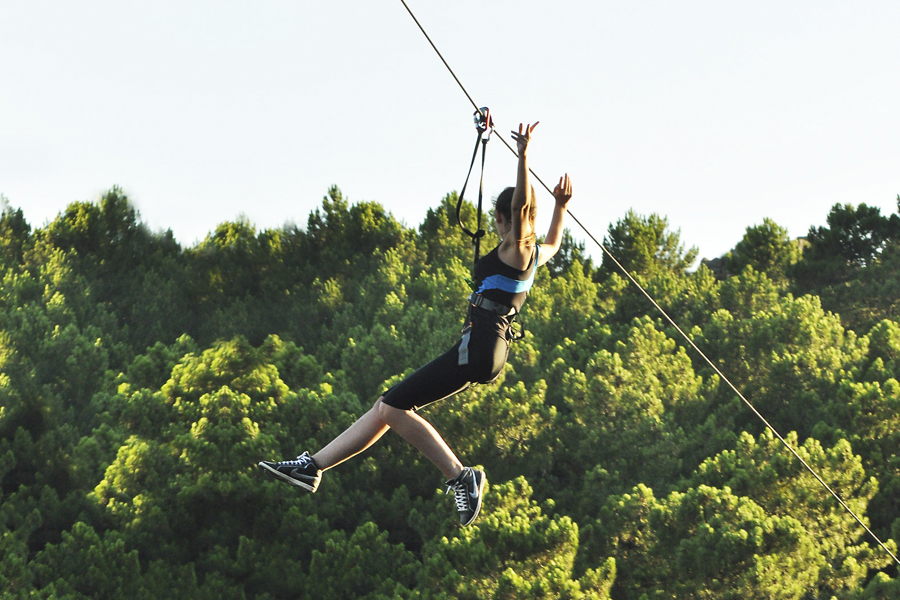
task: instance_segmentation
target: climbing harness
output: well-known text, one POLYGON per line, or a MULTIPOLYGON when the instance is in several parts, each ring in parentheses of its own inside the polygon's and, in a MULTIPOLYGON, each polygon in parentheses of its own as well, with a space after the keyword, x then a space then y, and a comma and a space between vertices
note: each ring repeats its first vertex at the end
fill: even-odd
POLYGON ((506 322, 505 337, 508 344, 525 338, 525 326, 516 319, 521 314, 515 305, 510 306, 486 297, 481 292, 487 290, 501 290, 512 293, 527 293, 532 286, 540 257, 540 245, 536 244, 534 248, 534 254, 530 267, 530 276, 524 280, 517 280, 498 273, 487 277, 481 282, 481 287, 468 297, 468 307, 465 325, 462 330, 462 339, 459 349, 459 365, 468 364, 468 348, 472 326, 472 310, 479 309, 495 314, 506 322))
POLYGON ((511 307, 491 300, 477 293, 473 293, 468 298, 469 306, 466 319, 466 323, 461 332, 462 336, 458 354, 458 365, 462 366, 469 363, 468 349, 473 325, 471 312, 475 307, 495 314, 507 320, 508 324, 506 336, 507 342, 518 341, 525 336, 520 324, 520 331, 514 331, 513 327, 516 318, 519 314, 515 307, 511 307))
POLYGON ((471 305, 502 316, 511 316, 516 313, 515 308, 507 306, 498 302, 493 301, 480 294, 472 293, 468 299, 471 305))
POLYGON ((457 221, 463 232, 471 238, 474 246, 474 263, 477 263, 480 257, 480 240, 487 233, 481 228, 482 214, 484 168, 487 144, 493 130, 493 123, 488 107, 483 107, 476 110, 474 114, 474 120, 477 132, 477 137, 470 165, 465 182, 459 195, 456 211, 457 221), (461 210, 467 185, 480 147, 482 148, 481 174, 479 184, 477 207, 477 223, 475 232, 470 231, 463 223, 461 217, 461 210))
POLYGON ((486 298, 479 294, 473 293, 468 298, 469 306, 465 325, 461 331, 462 336, 458 352, 458 365, 463 366, 469 364, 469 346, 473 325, 471 311, 477 308, 496 314, 507 321, 506 338, 507 343, 518 341, 524 338, 524 326, 515 321, 519 314, 515 307, 510 307, 486 298))
MULTIPOLYGON (((730 380, 695 343, 634 277, 596 237, 574 216, 570 210, 566 209, 567 213, 584 232, 612 261, 616 266, 640 291, 682 337, 716 373, 754 414, 777 438, 784 446, 814 477, 899 566, 900 560, 870 528, 803 458, 765 418, 730 380)), ((473 106, 477 109, 477 105, 447 62, 404 0, 400 0, 403 5, 473 106)), ((529 168, 530 172, 546 191, 552 194, 552 190, 529 168)), ((512 153, 517 154, 510 144, 500 135, 500 140, 512 153)))

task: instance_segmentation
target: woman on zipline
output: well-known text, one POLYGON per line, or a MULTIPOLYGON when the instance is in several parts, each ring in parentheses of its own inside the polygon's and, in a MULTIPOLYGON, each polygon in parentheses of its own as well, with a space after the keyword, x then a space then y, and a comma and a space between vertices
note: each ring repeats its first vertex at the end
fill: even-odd
POLYGON ((482 492, 486 479, 483 471, 464 466, 431 424, 416 412, 419 408, 461 392, 474 383, 489 383, 496 379, 506 362, 511 335, 510 326, 525 300, 537 267, 547 262, 559 249, 567 205, 572 195, 571 183, 567 173, 554 189, 555 206, 549 230, 543 244, 537 244, 535 229, 536 205, 527 162, 527 150, 536 122, 512 132, 518 151, 516 188, 507 188, 497 197, 494 216, 501 243, 476 264, 474 273, 477 291, 470 296, 467 319, 461 340, 445 353, 383 393, 368 412, 322 449, 311 456, 307 451, 295 459, 278 462, 261 461, 258 465, 271 475, 296 486, 315 492, 325 471, 366 450, 392 428, 433 462, 447 479, 446 485, 453 490, 461 524, 466 527, 478 516, 482 502, 482 492))

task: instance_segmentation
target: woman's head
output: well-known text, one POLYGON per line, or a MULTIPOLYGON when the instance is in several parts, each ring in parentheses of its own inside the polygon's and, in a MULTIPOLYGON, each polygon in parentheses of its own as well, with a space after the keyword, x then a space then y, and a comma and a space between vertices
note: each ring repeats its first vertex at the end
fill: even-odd
MULTIPOLYGON (((494 204, 495 218, 499 224, 511 224, 512 218, 512 200, 515 189, 514 187, 506 187, 495 199, 494 204)), ((532 203, 528 217, 531 227, 532 233, 534 236, 536 215, 536 204, 532 203)), ((532 186, 531 193, 534 198, 534 190, 532 186)))

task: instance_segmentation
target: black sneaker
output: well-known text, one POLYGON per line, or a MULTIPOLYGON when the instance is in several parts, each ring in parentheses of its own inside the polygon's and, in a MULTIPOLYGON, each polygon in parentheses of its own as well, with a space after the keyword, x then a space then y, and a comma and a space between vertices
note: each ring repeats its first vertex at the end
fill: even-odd
POLYGON ((308 452, 304 452, 294 460, 275 462, 261 461, 257 465, 264 469, 268 474, 314 493, 319 486, 322 471, 318 467, 308 452))
POLYGON ((454 494, 461 526, 465 527, 472 523, 480 512, 483 497, 482 493, 486 478, 484 472, 470 467, 465 467, 458 477, 446 482, 448 494, 452 489, 454 494))

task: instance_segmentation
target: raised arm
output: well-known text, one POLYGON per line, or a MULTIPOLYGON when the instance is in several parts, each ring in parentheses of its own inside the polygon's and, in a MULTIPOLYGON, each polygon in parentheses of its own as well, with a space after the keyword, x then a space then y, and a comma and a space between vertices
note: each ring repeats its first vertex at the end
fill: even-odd
POLYGON ((563 237, 563 223, 568 203, 572 196, 572 188, 571 181, 567 173, 560 180, 553 191, 553 195, 555 199, 554 211, 552 217, 550 226, 544 242, 541 246, 541 252, 539 262, 539 266, 544 264, 552 258, 558 251, 563 237))
POLYGON ((531 238, 534 233, 529 215, 534 211, 535 200, 531 184, 527 158, 527 149, 531 138, 531 134, 538 124, 536 121, 533 125, 524 125, 520 123, 518 132, 513 131, 512 136, 517 143, 518 161, 516 187, 511 201, 512 217, 511 243, 522 246, 523 252, 527 250, 526 246, 530 246, 531 238))

